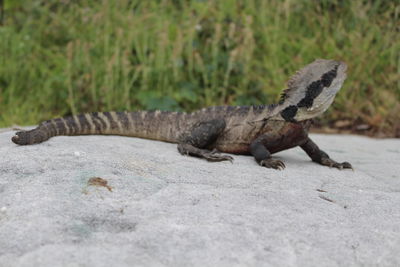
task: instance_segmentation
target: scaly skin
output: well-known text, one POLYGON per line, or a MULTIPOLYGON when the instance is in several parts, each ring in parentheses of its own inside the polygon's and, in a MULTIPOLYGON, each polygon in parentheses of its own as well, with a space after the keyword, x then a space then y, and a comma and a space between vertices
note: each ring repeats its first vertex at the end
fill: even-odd
POLYGON ((178 150, 181 154, 201 157, 211 161, 234 160, 231 156, 218 154, 217 151, 235 154, 252 154, 259 165, 268 168, 281 169, 285 168, 284 162, 272 159, 271 154, 287 149, 299 146, 308 154, 313 161, 323 165, 340 169, 347 168, 352 168, 348 162, 338 163, 334 161, 314 143, 308 136, 312 118, 321 114, 329 107, 340 88, 346 76, 346 65, 342 62, 330 60, 317 60, 302 69, 291 78, 279 104, 267 106, 225 106, 205 108, 192 113, 157 111, 115 112, 98 112, 54 119, 43 122, 34 130, 17 132, 11 141, 20 145, 28 145, 40 143, 54 136, 63 135, 86 135, 93 134, 129 136, 178 143, 178 150))

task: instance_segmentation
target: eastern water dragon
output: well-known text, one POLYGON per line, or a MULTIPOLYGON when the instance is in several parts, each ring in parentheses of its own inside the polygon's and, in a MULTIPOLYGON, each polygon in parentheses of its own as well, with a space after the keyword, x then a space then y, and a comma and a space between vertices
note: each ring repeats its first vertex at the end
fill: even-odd
POLYGON ((199 157, 212 161, 234 160, 231 156, 217 153, 220 152, 253 155, 258 164, 265 167, 277 169, 285 168, 284 163, 277 159, 272 158, 271 154, 294 147, 299 146, 306 152, 313 161, 323 165, 343 169, 352 169, 351 164, 347 162, 339 163, 333 160, 308 137, 308 132, 313 118, 321 114, 330 106, 346 77, 347 65, 343 62, 332 60, 319 59, 304 67, 291 77, 288 83, 288 88, 284 90, 279 104, 255 106, 219 106, 206 108, 190 113, 165 111, 105 112, 97 112, 52 119, 43 122, 33 130, 17 132, 12 138, 13 142, 20 145, 28 145, 40 143, 47 140, 51 137, 61 135, 117 135, 144 138, 174 143, 178 143, 178 150, 181 154, 199 157))

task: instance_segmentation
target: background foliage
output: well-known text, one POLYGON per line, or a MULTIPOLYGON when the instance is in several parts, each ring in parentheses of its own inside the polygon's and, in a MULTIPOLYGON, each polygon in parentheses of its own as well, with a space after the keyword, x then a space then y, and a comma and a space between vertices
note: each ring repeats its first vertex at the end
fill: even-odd
POLYGON ((338 120, 350 121, 352 125, 366 123, 376 131, 384 131, 390 134, 400 131, 400 6, 399 1, 337 0, 228 0, 210 1, 166 0, 152 1, 130 0, 87 0, 33 1, 5 0, 3 24, 0 28, 0 127, 16 124, 34 124, 52 117, 91 111, 148 109, 191 110, 208 105, 227 105, 269 104, 277 101, 287 79, 294 71, 317 58, 330 58, 344 60, 349 64, 348 77, 333 106, 322 119, 323 125, 338 120))

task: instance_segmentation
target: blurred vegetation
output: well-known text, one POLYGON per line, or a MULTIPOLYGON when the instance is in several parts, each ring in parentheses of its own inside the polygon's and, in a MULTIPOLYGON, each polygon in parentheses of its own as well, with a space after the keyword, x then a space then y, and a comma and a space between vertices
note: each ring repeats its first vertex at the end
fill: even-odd
POLYGON ((323 125, 339 120, 349 120, 352 124, 363 123, 370 125, 376 131, 392 134, 400 130, 400 1, 369 0, 245 0, 241 1, 227 0, 212 1, 198 0, 160 0, 156 1, 124 0, 115 1, 75 0, 4 0, 4 16, 0 31, 0 127, 16 124, 34 124, 52 117, 92 111, 152 109, 183 110, 190 111, 204 106, 266 104, 277 102, 286 81, 296 70, 317 58, 339 59, 349 63, 348 77, 334 104, 321 119, 323 125))

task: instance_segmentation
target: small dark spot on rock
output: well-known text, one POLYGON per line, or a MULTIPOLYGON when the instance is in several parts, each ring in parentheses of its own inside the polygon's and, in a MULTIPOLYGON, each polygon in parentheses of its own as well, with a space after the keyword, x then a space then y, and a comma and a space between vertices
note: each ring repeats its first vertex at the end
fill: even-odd
POLYGON ((335 203, 335 201, 326 197, 322 195, 318 196, 322 199, 332 203, 335 203))
POLYGON ((107 188, 111 193, 113 188, 108 185, 108 181, 100 177, 92 177, 88 180, 87 185, 90 186, 101 186, 107 188))
POLYGON ((93 232, 106 232, 115 233, 128 232, 132 232, 136 230, 137 223, 136 222, 132 222, 125 220, 111 219, 107 218, 95 217, 86 217, 81 219, 89 229, 93 232))

